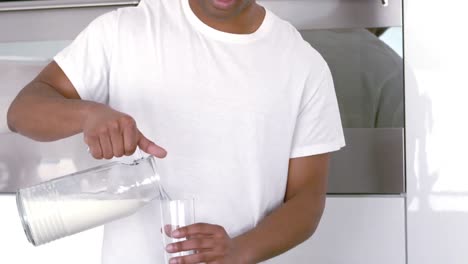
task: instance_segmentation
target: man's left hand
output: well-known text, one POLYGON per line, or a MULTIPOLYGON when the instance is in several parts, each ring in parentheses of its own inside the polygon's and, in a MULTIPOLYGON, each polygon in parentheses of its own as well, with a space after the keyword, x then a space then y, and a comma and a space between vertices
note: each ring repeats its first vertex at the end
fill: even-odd
POLYGON ((172 238, 187 238, 187 240, 170 244, 166 248, 167 252, 172 253, 194 250, 196 252, 191 255, 180 257, 171 258, 169 262, 171 264, 194 264, 198 263, 215 264, 243 264, 241 250, 232 238, 231 239, 222 226, 203 223, 192 224, 178 229, 172 232, 172 238))

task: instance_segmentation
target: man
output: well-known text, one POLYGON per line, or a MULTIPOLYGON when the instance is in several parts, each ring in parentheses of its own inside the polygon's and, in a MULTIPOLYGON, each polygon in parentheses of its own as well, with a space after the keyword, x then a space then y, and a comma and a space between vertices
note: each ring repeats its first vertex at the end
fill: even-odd
MULTIPOLYGON (((342 147, 344 142, 337 104, 330 72, 322 57, 303 40, 297 30, 252 0, 143 0, 137 7, 121 9, 104 15, 95 20, 28 85, 22 90, 10 107, 7 119, 12 130, 37 140, 51 141, 82 132, 93 157, 106 159, 132 154, 137 146, 144 151, 161 158, 168 156, 159 162, 159 168, 169 194, 184 195, 195 198, 197 224, 180 228, 176 237, 188 237, 188 241, 167 245, 166 250, 170 252, 196 250, 196 254, 172 259, 169 263, 259 263, 284 252, 309 238, 316 229, 324 209, 329 153, 342 147)), ((103 251, 103 263, 160 263, 162 251, 159 217, 151 205, 135 215, 107 225, 105 229, 103 251)))

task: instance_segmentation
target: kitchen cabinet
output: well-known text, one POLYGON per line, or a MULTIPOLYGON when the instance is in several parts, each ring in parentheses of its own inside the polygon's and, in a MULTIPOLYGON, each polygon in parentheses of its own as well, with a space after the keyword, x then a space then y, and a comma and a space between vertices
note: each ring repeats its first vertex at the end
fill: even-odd
POLYGON ((271 264, 283 264, 287 263, 302 264, 309 264, 313 263, 322 264, 403 264, 406 258, 405 223, 405 203, 403 197, 393 196, 378 197, 338 196, 330 196, 327 200, 327 205, 319 227, 315 234, 305 242, 292 250, 272 260, 271 264))
MULTIPOLYGON (((329 196, 327 200, 327 206, 320 225, 313 237, 290 251, 268 262, 272 264, 308 264, 312 263, 325 264, 396 264, 405 263, 406 256, 405 249, 405 203, 403 197, 361 197, 329 196)), ((2 251, 0 262, 5 263, 35 263, 60 264, 64 263, 73 264, 100 264, 100 253, 102 237, 102 227, 97 228, 38 247, 34 247, 28 243, 23 231, 17 214, 14 196, 4 194, 0 199, 0 208, 2 208, 2 218, 0 228, 0 248, 9 250, 2 251)))

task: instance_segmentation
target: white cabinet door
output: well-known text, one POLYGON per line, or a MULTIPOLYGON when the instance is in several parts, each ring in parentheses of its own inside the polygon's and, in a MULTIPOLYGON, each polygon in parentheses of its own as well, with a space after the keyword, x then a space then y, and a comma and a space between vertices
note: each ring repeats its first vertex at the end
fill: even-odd
POLYGON ((344 198, 328 197, 327 204, 320 226, 312 238, 290 251, 272 260, 271 263, 278 264, 286 264, 290 263, 299 264, 372 264, 376 263, 383 264, 405 264, 405 215, 404 198, 396 197, 383 198, 377 197, 348 197, 344 198))
MULTIPOLYGON (((274 259, 268 263, 281 264, 376 264, 396 264, 405 263, 405 251, 404 202, 403 198, 334 198, 327 198, 327 207, 318 230, 312 238, 290 251, 274 259)), ((2 263, 26 263, 30 262, 54 264, 63 263, 79 264, 83 263, 96 264, 100 263, 100 248, 102 236, 102 229, 98 228, 82 233, 36 248, 29 244, 24 236, 16 209, 15 201, 13 196, 0 196, 0 208, 2 208, 2 219, 0 227, 0 248, 7 249, 1 257, 2 263)))

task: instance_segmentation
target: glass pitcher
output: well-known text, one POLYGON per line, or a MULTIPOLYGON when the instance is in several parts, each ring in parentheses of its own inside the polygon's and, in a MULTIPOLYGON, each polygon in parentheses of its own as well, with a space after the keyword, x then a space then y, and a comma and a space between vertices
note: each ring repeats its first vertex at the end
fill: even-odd
POLYGON ((57 178, 34 186, 18 190, 16 196, 17 206, 24 230, 29 241, 36 246, 98 226, 103 224, 132 214, 154 199, 167 199, 168 196, 160 184, 160 178, 156 170, 155 158, 151 156, 126 163, 117 161, 57 178))

